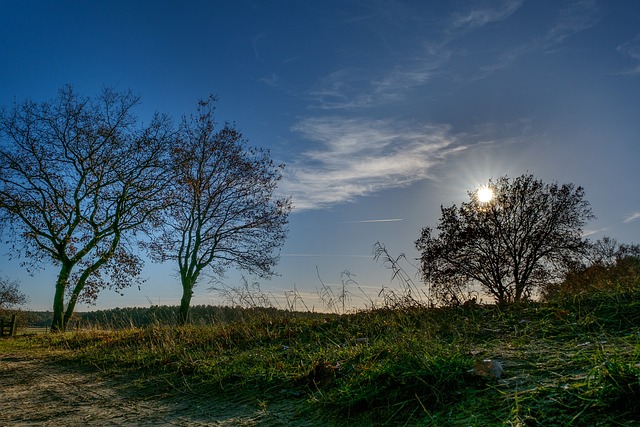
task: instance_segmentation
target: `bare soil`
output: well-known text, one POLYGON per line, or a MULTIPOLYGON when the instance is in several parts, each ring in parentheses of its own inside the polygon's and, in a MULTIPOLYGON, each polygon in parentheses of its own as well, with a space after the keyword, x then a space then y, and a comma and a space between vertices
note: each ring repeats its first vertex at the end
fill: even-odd
POLYGON ((272 403, 238 399, 231 396, 205 396, 186 391, 165 392, 155 395, 151 392, 142 394, 138 388, 131 386, 133 378, 119 377, 110 377, 98 370, 67 366, 42 357, 35 357, 22 354, 0 354, 0 426, 291 426, 313 425, 298 417, 292 407, 282 400, 272 403))

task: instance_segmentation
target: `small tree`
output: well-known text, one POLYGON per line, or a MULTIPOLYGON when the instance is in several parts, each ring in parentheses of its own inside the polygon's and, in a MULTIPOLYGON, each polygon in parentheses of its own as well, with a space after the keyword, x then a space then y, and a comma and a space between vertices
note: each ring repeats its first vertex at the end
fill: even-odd
POLYGON ((633 243, 629 244, 619 243, 616 239, 606 236, 589 245, 584 263, 584 267, 588 267, 592 265, 601 265, 606 267, 610 267, 614 265, 619 261, 629 257, 640 258, 640 245, 633 243))
POLYGON ((162 236, 150 242, 151 256, 161 261, 172 260, 177 262, 183 291, 179 313, 179 322, 187 323, 190 303, 195 285, 204 270, 219 276, 231 265, 262 277, 271 276, 279 256, 273 252, 282 245, 286 236, 286 227, 291 206, 290 199, 277 197, 274 192, 281 177, 282 165, 275 165, 266 150, 246 146, 246 142, 238 131, 227 123, 217 131, 214 116, 215 96, 199 103, 196 116, 183 120, 177 136, 178 142, 170 155, 175 178, 165 193, 171 203, 162 236))
POLYGON ((147 127, 139 128, 131 111, 140 100, 130 93, 121 94, 106 88, 95 100, 79 96, 69 85, 60 90, 57 98, 50 102, 38 103, 26 101, 0 113, 0 220, 10 225, 3 230, 23 245, 13 248, 29 260, 31 268, 48 260, 59 268, 54 297, 52 331, 64 331, 79 299, 93 303, 101 289, 108 287, 118 290, 131 285, 131 279, 140 273, 142 260, 129 249, 129 239, 156 220, 162 205, 158 195, 166 177, 165 157, 167 137, 169 133, 168 120, 156 115, 147 127))
POLYGON ((584 253, 588 242, 582 238, 582 228, 588 219, 593 218, 589 204, 584 198, 584 189, 570 184, 546 184, 530 175, 524 175, 512 180, 507 177, 500 177, 496 182, 490 181, 487 190, 469 192, 470 201, 459 206, 441 207, 442 216, 435 237, 432 228, 424 228, 416 244, 421 253, 421 269, 425 280, 429 282, 437 299, 449 303, 460 303, 460 288, 471 290, 476 284, 498 303, 517 302, 529 298, 534 290, 549 281, 559 278, 569 262, 584 253))
POLYGON ((4 310, 9 309, 17 305, 25 304, 28 300, 27 296, 19 290, 19 282, 11 280, 7 278, 0 278, 0 310, 4 310))

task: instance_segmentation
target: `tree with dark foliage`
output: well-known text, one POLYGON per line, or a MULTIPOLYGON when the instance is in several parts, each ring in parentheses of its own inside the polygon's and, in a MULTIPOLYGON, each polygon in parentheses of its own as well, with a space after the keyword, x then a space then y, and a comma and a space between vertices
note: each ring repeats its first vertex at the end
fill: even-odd
POLYGON ((49 260, 59 268, 54 294, 52 331, 64 331, 78 300, 93 302, 102 288, 108 287, 117 290, 130 286, 141 270, 142 261, 130 248, 132 237, 159 220, 164 200, 158 196, 167 178, 165 155, 170 129, 168 120, 156 114, 145 127, 139 127, 131 110, 140 102, 137 96, 106 89, 94 99, 79 96, 70 86, 65 86, 51 102, 38 103, 27 101, 0 112, 0 220, 9 225, 4 228, 18 244, 14 244, 14 252, 29 259, 31 268, 49 260))
POLYGON ((441 304, 462 304, 468 292, 478 286, 482 292, 490 296, 499 304, 527 300, 540 285, 560 278, 567 265, 584 254, 589 244, 582 236, 582 228, 593 216, 582 187, 576 187, 572 184, 546 184, 527 173, 511 181, 507 176, 489 182, 488 187, 491 191, 469 192, 470 201, 462 203, 460 207, 441 207, 442 214, 436 236, 431 228, 423 228, 421 237, 416 242, 417 249, 421 252, 421 270, 435 297, 441 304), (493 193, 490 199, 485 195, 493 193))
POLYGON ((275 252, 284 242, 291 204, 290 199, 276 196, 275 191, 281 176, 282 165, 275 165, 266 150, 247 146, 242 136, 233 126, 226 124, 218 130, 214 118, 215 96, 199 103, 196 117, 184 118, 178 132, 177 143, 171 153, 174 179, 165 192, 170 204, 162 236, 149 244, 153 258, 160 261, 171 260, 177 262, 183 291, 179 312, 179 323, 188 322, 189 307, 195 285, 203 272, 218 276, 231 266, 265 277, 271 276, 279 257, 275 252))

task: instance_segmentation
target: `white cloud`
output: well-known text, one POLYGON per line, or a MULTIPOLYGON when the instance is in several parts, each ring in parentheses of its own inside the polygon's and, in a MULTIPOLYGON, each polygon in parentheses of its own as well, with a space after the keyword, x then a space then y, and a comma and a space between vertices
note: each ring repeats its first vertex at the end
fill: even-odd
POLYGON ((315 142, 314 147, 303 152, 299 158, 286 166, 284 179, 279 187, 286 194, 291 194, 296 208, 300 210, 321 208, 340 203, 350 202, 359 197, 383 190, 401 187, 429 177, 432 169, 447 156, 465 148, 457 136, 451 134, 448 125, 422 125, 403 121, 385 120, 350 119, 337 117, 303 119, 293 128, 307 140, 315 142))
POLYGON ((634 221, 638 219, 640 219, 640 212, 635 212, 629 216, 622 222, 627 223, 634 221))

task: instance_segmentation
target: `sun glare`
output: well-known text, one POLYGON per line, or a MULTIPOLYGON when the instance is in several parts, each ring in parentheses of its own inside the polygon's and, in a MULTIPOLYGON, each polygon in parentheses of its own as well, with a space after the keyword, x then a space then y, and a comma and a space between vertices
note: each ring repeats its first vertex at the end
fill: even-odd
POLYGON ((492 199, 494 195, 493 190, 489 187, 485 186, 478 189, 477 194, 477 198, 479 202, 483 203, 487 203, 492 200, 492 199))

